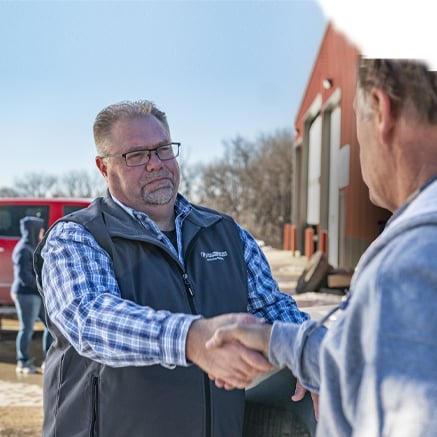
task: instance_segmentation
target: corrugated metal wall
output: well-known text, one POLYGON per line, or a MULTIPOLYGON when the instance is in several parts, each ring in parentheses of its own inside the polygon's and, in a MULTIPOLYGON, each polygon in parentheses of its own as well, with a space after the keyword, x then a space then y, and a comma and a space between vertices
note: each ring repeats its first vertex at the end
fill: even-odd
POLYGON ((359 50, 330 24, 323 39, 296 118, 295 157, 295 175, 293 193, 292 223, 297 229, 297 248, 304 251, 304 231, 307 225, 314 225, 314 201, 319 202, 319 218, 316 228, 319 234, 323 231, 328 233, 328 250, 330 261, 335 267, 354 268, 361 254, 376 237, 382 223, 389 219, 390 213, 371 204, 367 188, 362 180, 359 159, 359 147, 356 137, 355 116, 353 110, 353 102, 355 91, 356 70, 359 50), (309 179, 314 172, 311 168, 310 138, 311 126, 320 117, 322 127, 321 140, 320 199, 310 199, 309 179), (330 130, 338 128, 332 126, 331 114, 340 114, 340 150, 330 148, 339 146, 332 144, 336 137, 330 130), (349 182, 346 186, 338 188, 337 197, 332 185, 339 178, 349 182), (336 156, 343 167, 335 169, 330 163, 336 156), (338 178, 331 177, 333 171, 338 171, 338 178), (342 153, 343 147, 349 147, 348 153, 342 153), (348 163, 341 159, 348 155, 350 159, 348 163), (329 251, 329 244, 337 245, 333 250, 329 251), (308 211, 312 220, 308 223, 308 211), (338 222, 335 229, 334 216, 338 222), (338 211, 331 210, 338 207, 338 211))

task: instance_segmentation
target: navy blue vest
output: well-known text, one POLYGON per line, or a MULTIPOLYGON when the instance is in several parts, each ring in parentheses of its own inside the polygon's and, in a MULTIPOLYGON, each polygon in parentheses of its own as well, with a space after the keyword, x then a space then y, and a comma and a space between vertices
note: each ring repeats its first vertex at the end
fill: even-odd
MULTIPOLYGON (((112 368, 80 356, 49 320, 49 327, 56 341, 46 360, 44 379, 44 436, 73 436, 134 437, 138 436, 157 437, 241 437, 244 407, 244 390, 227 391, 217 388, 197 366, 166 368, 159 365, 140 367, 112 368)), ((229 217, 195 205, 183 224, 183 236, 185 269, 160 240, 154 237, 109 198, 98 198, 88 208, 72 214, 60 220, 77 222, 86 227, 112 258, 122 297, 138 304, 180 313, 197 313, 207 317, 229 312, 243 312, 247 310, 247 274, 242 245, 235 222, 229 217), (189 282, 193 295, 187 289, 189 282)), ((40 280, 43 261, 40 254, 44 240, 35 253, 35 264, 40 290, 44 294, 40 280)))

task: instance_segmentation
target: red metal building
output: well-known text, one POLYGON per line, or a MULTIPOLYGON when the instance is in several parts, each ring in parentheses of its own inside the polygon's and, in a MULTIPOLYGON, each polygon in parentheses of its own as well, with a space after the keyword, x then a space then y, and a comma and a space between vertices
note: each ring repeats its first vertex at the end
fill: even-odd
POLYGON ((330 265, 350 269, 354 268, 361 254, 376 237, 390 215, 388 211, 374 206, 369 199, 368 190, 362 179, 359 160, 359 148, 356 136, 355 117, 353 107, 358 56, 361 52, 345 36, 329 24, 324 36, 295 121, 294 160, 293 179, 292 220, 295 238, 294 246, 304 252, 306 240, 306 252, 319 249, 326 252, 330 265), (309 247, 305 234, 312 235, 306 229, 315 230, 314 246, 309 247))

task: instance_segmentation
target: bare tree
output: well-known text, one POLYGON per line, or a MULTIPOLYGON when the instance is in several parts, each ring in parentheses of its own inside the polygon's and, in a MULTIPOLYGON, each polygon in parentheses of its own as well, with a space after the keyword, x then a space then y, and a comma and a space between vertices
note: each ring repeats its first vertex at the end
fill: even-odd
POLYGON ((205 166, 202 171, 198 190, 201 203, 231 215, 243 226, 247 228, 256 237, 275 247, 280 247, 282 243, 284 223, 289 221, 291 214, 292 150, 292 135, 286 130, 280 130, 273 134, 260 136, 255 142, 249 142, 239 137, 225 143, 226 149, 225 157, 216 163, 205 166))
POLYGON ((265 135, 259 138, 258 143, 259 148, 258 157, 255 163, 256 169, 252 169, 252 180, 257 192, 253 199, 252 207, 253 217, 256 221, 255 231, 262 232, 261 238, 267 241, 273 246, 278 247, 282 246, 283 230, 284 224, 290 221, 291 215, 292 180, 292 163, 293 155, 292 151, 293 143, 291 134, 284 130, 271 135, 265 135))
POLYGON ((72 171, 64 175, 57 184, 58 195, 61 195, 71 197, 94 197, 103 195, 106 189, 106 184, 101 174, 96 171, 92 173, 88 173, 84 170, 72 171))
POLYGON ((29 173, 15 180, 15 184, 12 189, 6 188, 0 190, 3 196, 7 195, 35 197, 94 197, 103 195, 106 189, 106 184, 103 178, 97 171, 88 173, 84 170, 72 171, 67 173, 61 177, 42 173, 29 173))
POLYGON ((23 176, 15 180, 15 185, 14 189, 18 192, 19 196, 40 197, 45 197, 50 194, 51 191, 54 187, 57 181, 56 176, 46 174, 42 173, 28 173, 23 176))
POLYGON ((198 163, 189 165, 188 158, 182 155, 180 155, 178 159, 180 170, 180 182, 179 191, 186 197, 191 201, 195 202, 198 201, 196 188, 199 182, 202 165, 198 163))
POLYGON ((18 197, 19 195, 19 194, 15 189, 8 187, 4 187, 0 188, 0 197, 18 197))
POLYGON ((225 142, 225 156, 220 160, 212 164, 207 165, 202 168, 200 176, 201 181, 198 187, 199 200, 201 203, 239 218, 240 223, 244 224, 244 218, 246 214, 247 200, 249 197, 250 184, 245 177, 250 169, 250 161, 253 156, 253 145, 238 136, 235 139, 225 142))

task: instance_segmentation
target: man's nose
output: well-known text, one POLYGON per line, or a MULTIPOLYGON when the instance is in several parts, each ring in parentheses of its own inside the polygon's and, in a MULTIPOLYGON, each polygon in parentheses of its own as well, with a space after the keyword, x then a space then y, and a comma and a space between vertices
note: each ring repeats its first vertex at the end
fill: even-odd
POLYGON ((162 162, 159 157, 156 150, 153 150, 149 152, 149 159, 146 165, 146 168, 149 169, 159 168, 162 167, 162 162))

